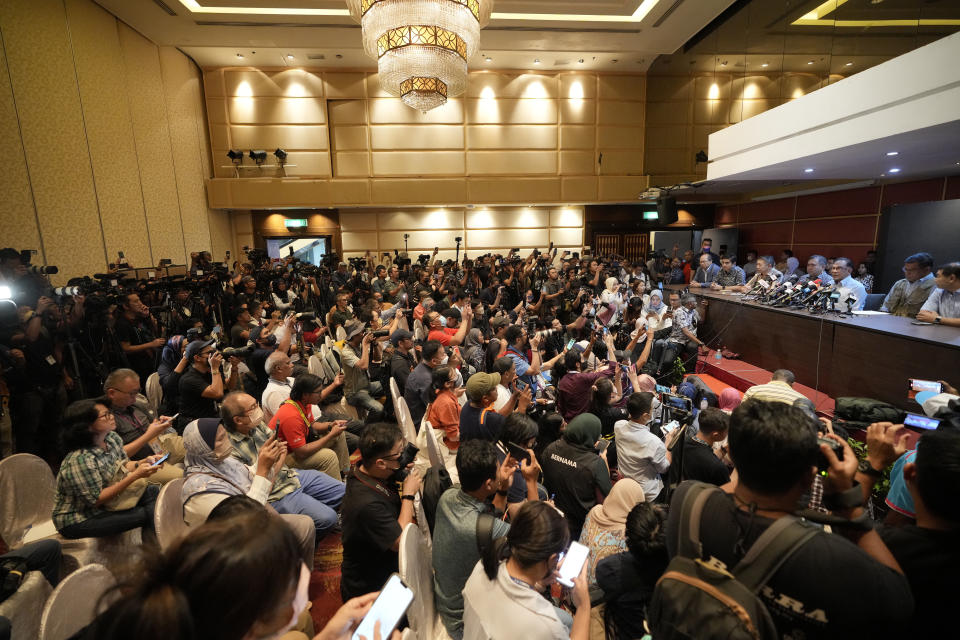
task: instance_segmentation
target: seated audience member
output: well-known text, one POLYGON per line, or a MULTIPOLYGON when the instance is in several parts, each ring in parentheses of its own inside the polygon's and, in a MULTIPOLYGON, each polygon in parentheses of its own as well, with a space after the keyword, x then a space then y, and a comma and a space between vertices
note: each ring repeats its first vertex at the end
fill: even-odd
POLYGON ((774 371, 770 383, 755 385, 747 389, 742 398, 742 402, 752 399, 767 402, 780 402, 792 405, 796 400, 807 397, 792 388, 796 378, 791 371, 784 369, 774 371))
POLYGON ((568 351, 564 358, 564 363, 567 372, 557 383, 558 396, 557 401, 558 412, 568 421, 572 420, 576 416, 589 410, 592 397, 591 388, 601 379, 611 379, 618 374, 618 365, 616 361, 612 335, 607 334, 604 339, 607 344, 608 365, 604 368, 587 372, 581 371, 582 366, 582 353, 576 348, 568 351))
MULTIPOLYGON (((497 396, 501 378, 499 374, 479 372, 470 377, 466 385, 466 393, 468 404, 464 406, 460 412, 459 432, 461 441, 480 439, 495 442, 500 438, 500 434, 505 418, 492 407, 497 396)), ((527 405, 525 401, 522 406, 525 413, 527 405)))
POLYGON ((344 378, 344 392, 347 403, 352 406, 367 410, 366 424, 381 421, 384 414, 384 406, 377 400, 384 392, 382 385, 378 380, 371 380, 370 373, 372 344, 376 339, 360 321, 351 321, 345 327, 347 334, 341 353, 344 378))
POLYGON ((516 379, 516 367, 513 359, 508 356, 502 356, 495 359, 488 373, 498 374, 500 378, 497 388, 497 395, 492 407, 496 411, 502 416, 507 417, 515 411, 526 413, 531 400, 531 394, 529 390, 520 391, 513 383, 516 379))
POLYGON ((663 441, 651 432, 649 425, 652 418, 652 410, 653 394, 648 392, 636 392, 631 394, 627 402, 628 420, 618 421, 615 426, 615 442, 619 473, 625 478, 633 479, 642 487, 646 501, 653 502, 660 494, 663 489, 661 475, 669 469, 671 457, 663 441))
MULTIPOLYGON (((151 554, 136 579, 117 588, 120 597, 77 636, 78 640, 119 640, 134 637, 140 640, 163 640, 171 638, 205 638, 211 640, 234 640, 240 638, 275 638, 284 640, 304 638, 304 634, 288 633, 308 606, 309 572, 303 564, 294 536, 283 524, 268 514, 248 511, 198 527, 163 554, 151 554)), ((375 593, 346 602, 313 640, 343 640, 350 637, 375 600, 375 593)))
POLYGON ((467 307, 464 313, 452 308, 441 314, 435 311, 431 311, 425 315, 425 323, 429 330, 427 339, 439 341, 443 346, 458 346, 464 343, 467 334, 471 328, 472 318, 472 311, 467 307))
POLYGON ((529 458, 518 461, 507 496, 508 515, 512 517, 525 501, 547 499, 546 489, 538 483, 541 468, 534 451, 536 446, 539 428, 537 424, 525 414, 519 412, 510 415, 505 421, 500 431, 499 440, 496 444, 497 458, 501 465, 510 453, 509 442, 527 451, 529 458))
POLYGON ((806 266, 806 273, 799 278, 798 284, 806 284, 807 282, 819 279, 824 287, 834 283, 834 281, 827 269, 827 260, 823 255, 813 254, 808 260, 806 266))
POLYGON ((666 568, 668 562, 664 532, 666 514, 662 508, 642 501, 632 508, 626 519, 625 533, 627 551, 606 557, 598 562, 596 568, 596 583, 604 595, 604 620, 608 638, 615 640, 633 640, 645 636, 644 617, 656 583, 666 568))
MULTIPOLYGON (((181 493, 184 522, 191 527, 196 527, 205 522, 216 507, 232 496, 246 496, 261 505, 266 505, 273 486, 273 481, 286 455, 286 444, 273 437, 259 450, 254 468, 246 466, 232 456, 232 446, 226 430, 219 419, 207 418, 191 422, 184 431, 187 469, 181 493)), ((279 515, 288 524, 297 536, 307 564, 312 567, 315 549, 316 531, 312 520, 308 515, 294 514, 279 515)))
POLYGON ((844 257, 839 257, 834 259, 830 272, 835 282, 836 286, 841 293, 841 303, 846 297, 846 292, 856 297, 857 301, 850 306, 851 310, 862 310, 866 300, 867 293, 863 285, 853 277, 854 268, 854 264, 851 259, 844 257))
POLYGON ((444 431, 443 444, 452 452, 456 451, 461 438, 459 429, 461 409, 455 390, 457 381, 457 372, 455 368, 447 366, 441 366, 433 369, 432 374, 431 392, 433 397, 426 418, 434 429, 444 431))
POLYGON ((933 257, 928 253, 918 253, 907 257, 902 268, 905 277, 895 282, 886 296, 880 310, 899 316, 912 318, 916 316, 933 291, 936 287, 935 277, 932 271, 934 264, 933 257))
MULTIPOLYGON (((697 337, 697 329, 702 319, 697 309, 699 300, 691 294, 687 294, 682 297, 680 306, 673 309, 671 333, 667 339, 659 341, 661 349, 659 358, 655 358, 657 375, 664 374, 672 370, 677 355, 683 355, 685 351, 693 348, 706 346, 704 342, 697 337)), ((671 304, 674 298, 671 294, 671 304)))
POLYGON ((680 482, 688 480, 695 480, 719 486, 728 482, 731 477, 726 466, 714 450, 716 444, 727 441, 730 417, 718 408, 710 407, 698 413, 699 427, 696 432, 691 431, 683 436, 683 440, 679 443, 680 451, 674 449, 669 472, 670 483, 672 487, 680 482))
MULTIPOLYGON (((317 540, 321 539, 338 523, 336 510, 340 505, 344 495, 344 484, 332 479, 327 475, 310 469, 294 470, 283 463, 278 470, 268 500, 278 513, 299 513, 308 515, 314 520, 317 540)), ((262 420, 262 411, 252 396, 239 392, 228 394, 221 405, 221 419, 232 448, 231 455, 247 466, 255 468, 260 450, 271 440, 277 438, 276 432, 270 430, 262 420)))
POLYGON ((167 415, 176 414, 179 408, 179 380, 190 365, 185 353, 188 342, 183 335, 174 335, 167 340, 167 344, 162 350, 160 363, 157 372, 162 391, 162 401, 159 409, 162 414, 167 415))
POLYGON ((729 414, 740 405, 743 399, 743 394, 732 387, 726 387, 721 393, 718 400, 720 410, 728 414, 729 414))
POLYGON ((239 306, 234 313, 235 322, 230 329, 230 346, 239 348, 247 345, 249 339, 250 331, 253 326, 252 321, 252 317, 249 310, 246 306, 239 306))
POLYGON ((596 566, 600 560, 626 550, 625 528, 627 516, 635 505, 645 501, 643 489, 640 484, 630 478, 624 478, 615 483, 603 503, 595 506, 588 512, 579 541, 590 549, 587 577, 590 588, 596 593, 596 566))
MULTIPOLYGON (((799 409, 782 403, 749 401, 737 408, 731 417, 730 450, 738 477, 705 499, 699 536, 704 556, 734 568, 760 536, 774 521, 794 513, 800 500, 810 491, 821 454, 830 464, 825 484, 826 498, 839 494, 849 495, 858 461, 849 445, 839 437, 831 436, 843 450, 842 463, 828 445, 817 445, 817 425, 799 409)), ((832 533, 820 530, 781 565, 758 594, 770 614, 780 637, 861 638, 891 637, 897 635, 913 612, 913 600, 906 577, 876 531, 834 524, 832 533)), ((676 554, 678 537, 689 534, 680 530, 681 504, 692 483, 683 483, 674 494, 666 529, 666 539, 670 556, 676 554)), ((840 507, 832 514, 844 519, 858 517, 863 509, 840 507)), ((862 495, 857 487, 855 499, 862 495)))
MULTIPOLYGON (((900 472, 908 488, 915 509, 915 523, 896 527, 880 526, 878 532, 909 580, 916 607, 910 626, 911 633, 917 637, 931 638, 940 635, 954 624, 952 586, 956 573, 960 568, 960 551, 956 545, 960 528, 960 433, 949 427, 923 436, 918 442, 914 458, 902 466, 900 472)), ((867 429, 867 459, 857 476, 866 497, 885 469, 904 452, 906 433, 901 425, 877 423, 867 429)))
POLYGON ((472 440, 463 443, 457 450, 456 463, 460 484, 446 490, 439 500, 433 536, 432 558, 434 571, 434 591, 437 610, 450 636, 456 640, 463 637, 463 589, 474 567, 480 559, 480 548, 507 534, 511 527, 500 518, 490 515, 490 540, 478 540, 478 519, 482 513, 489 513, 487 500, 492 498, 493 507, 502 513, 507 505, 506 495, 512 482, 517 462, 510 458, 499 464, 494 444, 483 440, 472 440))
POLYGON ((163 468, 154 475, 153 482, 161 484, 182 476, 182 469, 173 465, 182 462, 184 458, 184 451, 182 439, 174 430, 169 419, 162 417, 151 421, 149 409, 145 402, 139 401, 140 383, 137 373, 131 369, 117 369, 108 375, 104 384, 104 398, 114 415, 117 433, 123 441, 125 446, 134 451, 130 458, 134 460, 138 460, 157 454, 170 453, 163 468))
POLYGON ((853 278, 863 286, 866 293, 868 294, 872 293, 874 279, 874 275, 869 270, 868 264, 864 262, 860 262, 857 266, 853 278))
POLYGON ((622 384, 619 374, 612 380, 603 377, 595 383, 591 390, 591 401, 589 412, 601 419, 601 433, 603 437, 611 436, 614 432, 614 426, 618 421, 627 418, 627 412, 619 406, 622 399, 622 384))
POLYGON ((960 327, 960 262, 954 262, 938 266, 935 281, 936 287, 917 315, 917 320, 956 327, 960 327))
POLYGON ((590 602, 586 576, 586 564, 574 583, 571 596, 577 613, 571 618, 569 613, 552 605, 541 593, 554 583, 561 553, 567 550, 570 539, 567 523, 554 507, 542 502, 530 502, 521 507, 506 536, 490 546, 479 563, 474 567, 463 591, 464 607, 464 640, 488 640, 513 638, 529 640, 586 640, 589 636, 590 602))
POLYGON ((539 348, 541 340, 539 336, 535 335, 528 340, 525 329, 517 325, 512 325, 506 329, 504 336, 508 346, 505 355, 514 360, 517 378, 531 388, 531 392, 535 395, 538 389, 536 378, 563 357, 563 351, 554 358, 546 362, 542 362, 539 348), (530 360, 526 357, 526 348, 529 344, 530 360))
POLYGON ((153 531, 155 504, 159 491, 155 485, 142 486, 137 480, 149 478, 160 470, 160 466, 153 466, 162 456, 154 455, 135 462, 128 458, 138 444, 124 446, 121 437, 115 433, 116 426, 114 414, 103 401, 88 399, 75 402, 68 406, 64 414, 61 436, 65 456, 57 474, 56 495, 52 515, 53 523, 64 538, 106 537, 136 528, 153 531))
POLYGON ((343 560, 341 567, 341 595, 345 601, 352 597, 380 589, 390 575, 398 570, 398 553, 400 536, 404 527, 414 521, 414 494, 420 489, 421 479, 417 470, 407 470, 413 463, 402 457, 406 444, 399 426, 383 423, 375 423, 367 426, 360 441, 361 460, 348 479, 342 510, 343 560), (397 486, 402 480, 402 494, 397 492, 397 486))
POLYGON ((607 495, 611 488, 610 474, 604 454, 597 455, 595 447, 601 436, 600 418, 586 412, 573 419, 568 425, 561 438, 550 445, 544 451, 541 460, 545 486, 555 494, 554 499, 557 506, 564 514, 570 524, 570 533, 578 539, 588 510, 597 504, 599 498, 607 495))
POLYGON ((180 378, 179 385, 180 404, 177 430, 181 433, 187 424, 195 419, 218 417, 217 404, 229 390, 235 387, 239 368, 236 364, 232 367, 229 381, 225 379, 221 368, 223 357, 215 348, 215 341, 195 340, 186 347, 185 356, 190 363, 189 367, 180 378))
POLYGON ((409 375, 403 395, 406 402, 416 429, 419 431, 421 422, 426 412, 426 407, 431 402, 430 388, 432 381, 432 370, 441 365, 445 355, 441 342, 431 340, 423 344, 421 351, 421 361, 409 375))
POLYGON ((413 352, 414 346, 413 334, 409 331, 402 329, 398 329, 389 337, 394 348, 390 363, 390 375, 396 382, 400 396, 404 394, 408 377, 417 365, 413 352))
POLYGON ((743 286, 746 282, 746 277, 743 269, 735 265, 731 257, 725 256, 721 258, 721 268, 715 272, 709 286, 715 290, 721 290, 736 286, 743 286))
POLYGON ((340 482, 342 470, 349 470, 349 456, 345 438, 346 420, 329 421, 314 416, 314 407, 319 402, 325 387, 318 376, 306 373, 296 378, 289 390, 289 397, 280 403, 268 424, 287 445, 291 455, 287 458, 287 464, 293 468, 318 470, 340 482))

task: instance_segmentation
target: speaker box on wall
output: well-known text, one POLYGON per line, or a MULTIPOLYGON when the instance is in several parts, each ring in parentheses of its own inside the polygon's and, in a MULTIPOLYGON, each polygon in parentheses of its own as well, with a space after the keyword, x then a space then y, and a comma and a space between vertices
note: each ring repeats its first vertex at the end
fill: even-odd
POLYGON ((675 197, 665 195, 658 198, 657 202, 658 222, 661 224, 670 224, 678 221, 677 205, 675 197))

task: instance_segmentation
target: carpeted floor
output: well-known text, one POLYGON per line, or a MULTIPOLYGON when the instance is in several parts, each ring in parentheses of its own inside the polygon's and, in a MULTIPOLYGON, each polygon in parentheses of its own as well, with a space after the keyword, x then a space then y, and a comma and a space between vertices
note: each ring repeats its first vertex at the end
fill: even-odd
POLYGON ((340 595, 340 581, 342 557, 341 535, 337 533, 326 536, 319 544, 315 557, 314 568, 311 578, 309 596, 313 604, 311 611, 316 631, 319 632, 340 606, 342 602, 340 595))

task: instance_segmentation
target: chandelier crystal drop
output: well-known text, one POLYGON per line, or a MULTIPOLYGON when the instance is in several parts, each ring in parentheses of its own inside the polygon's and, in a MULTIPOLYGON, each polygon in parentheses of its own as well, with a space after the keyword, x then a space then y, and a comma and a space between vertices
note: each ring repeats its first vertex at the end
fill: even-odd
POLYGON ((389 94, 399 97, 408 106, 425 112, 444 104, 448 98, 462 94, 466 90, 467 62, 478 51, 480 31, 489 21, 494 0, 345 0, 351 14, 361 25, 365 53, 378 60, 380 86, 389 94))

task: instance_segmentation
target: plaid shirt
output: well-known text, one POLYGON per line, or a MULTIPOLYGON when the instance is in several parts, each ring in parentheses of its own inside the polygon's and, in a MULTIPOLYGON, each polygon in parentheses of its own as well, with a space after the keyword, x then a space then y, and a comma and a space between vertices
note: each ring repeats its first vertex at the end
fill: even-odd
POLYGON ((729 273, 721 268, 713 277, 712 282, 716 283, 724 287, 744 285, 746 280, 744 271, 740 267, 733 265, 732 269, 729 273))
MULTIPOLYGON (((259 450, 273 433, 262 422, 247 435, 242 434, 236 431, 226 430, 233 447, 232 456, 248 466, 255 469, 259 450)), ((300 488, 300 482, 294 470, 284 464, 278 473, 268 500, 273 501, 278 500, 300 488)))
POLYGON ((119 463, 128 461, 127 456, 123 449, 123 440, 114 432, 108 432, 105 439, 106 450, 96 446, 79 449, 68 453, 61 465, 57 478, 57 492, 52 515, 53 522, 58 530, 68 526, 82 522, 104 511, 95 505, 103 489, 109 485, 115 474, 119 463))

